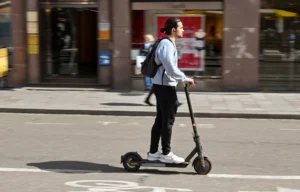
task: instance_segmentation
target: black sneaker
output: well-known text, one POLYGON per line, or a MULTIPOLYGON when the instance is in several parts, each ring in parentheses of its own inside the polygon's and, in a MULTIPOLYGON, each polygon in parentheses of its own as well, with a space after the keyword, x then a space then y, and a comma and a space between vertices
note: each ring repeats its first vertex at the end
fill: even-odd
POLYGON ((150 102, 147 98, 144 102, 148 105, 151 106, 155 106, 151 103, 150 102))

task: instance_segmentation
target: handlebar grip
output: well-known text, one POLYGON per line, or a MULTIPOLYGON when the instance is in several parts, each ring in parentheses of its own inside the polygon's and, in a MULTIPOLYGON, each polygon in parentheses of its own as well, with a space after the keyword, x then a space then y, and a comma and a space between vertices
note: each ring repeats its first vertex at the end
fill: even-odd
MULTIPOLYGON (((186 87, 190 86, 192 84, 188 83, 183 83, 183 86, 186 87)), ((194 84, 197 84, 195 81, 194 84)))

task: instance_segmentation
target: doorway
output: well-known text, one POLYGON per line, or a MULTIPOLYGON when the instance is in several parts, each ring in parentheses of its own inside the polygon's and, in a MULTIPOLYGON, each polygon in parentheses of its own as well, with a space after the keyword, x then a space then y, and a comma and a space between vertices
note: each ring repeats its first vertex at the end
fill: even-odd
POLYGON ((84 77, 86 78, 97 77, 97 64, 98 60, 97 53, 97 9, 93 8, 64 8, 56 7, 51 10, 52 43, 51 41, 52 49, 52 71, 53 75, 79 77, 84 77))

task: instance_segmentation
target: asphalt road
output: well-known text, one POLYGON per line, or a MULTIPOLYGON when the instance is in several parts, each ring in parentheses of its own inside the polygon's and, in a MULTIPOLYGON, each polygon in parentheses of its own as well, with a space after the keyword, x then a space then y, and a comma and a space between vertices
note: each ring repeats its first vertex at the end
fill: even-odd
MULTIPOLYGON (((150 131, 153 121, 153 117, 129 117, 60 115, 0 114, 0 192, 22 192, 26 191, 51 192, 115 191, 124 192, 132 191, 149 192, 178 191, 233 192, 266 191, 295 192, 300 190, 300 130, 299 121, 293 120, 215 119, 196 119, 205 155, 209 157, 212 162, 213 168, 209 175, 204 176, 196 175, 192 165, 184 169, 176 168, 142 168, 136 173, 126 172, 120 162, 120 156, 129 151, 137 151, 145 158, 149 147, 150 131)), ((177 118, 174 127, 172 142, 173 153, 186 157, 194 146, 192 138, 192 130, 189 118, 177 118)))

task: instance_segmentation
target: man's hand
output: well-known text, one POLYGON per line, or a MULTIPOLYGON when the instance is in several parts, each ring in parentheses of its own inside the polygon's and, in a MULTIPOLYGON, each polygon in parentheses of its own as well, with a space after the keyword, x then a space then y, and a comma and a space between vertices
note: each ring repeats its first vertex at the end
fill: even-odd
POLYGON ((195 86, 195 83, 193 78, 188 78, 188 84, 192 86, 195 86))

